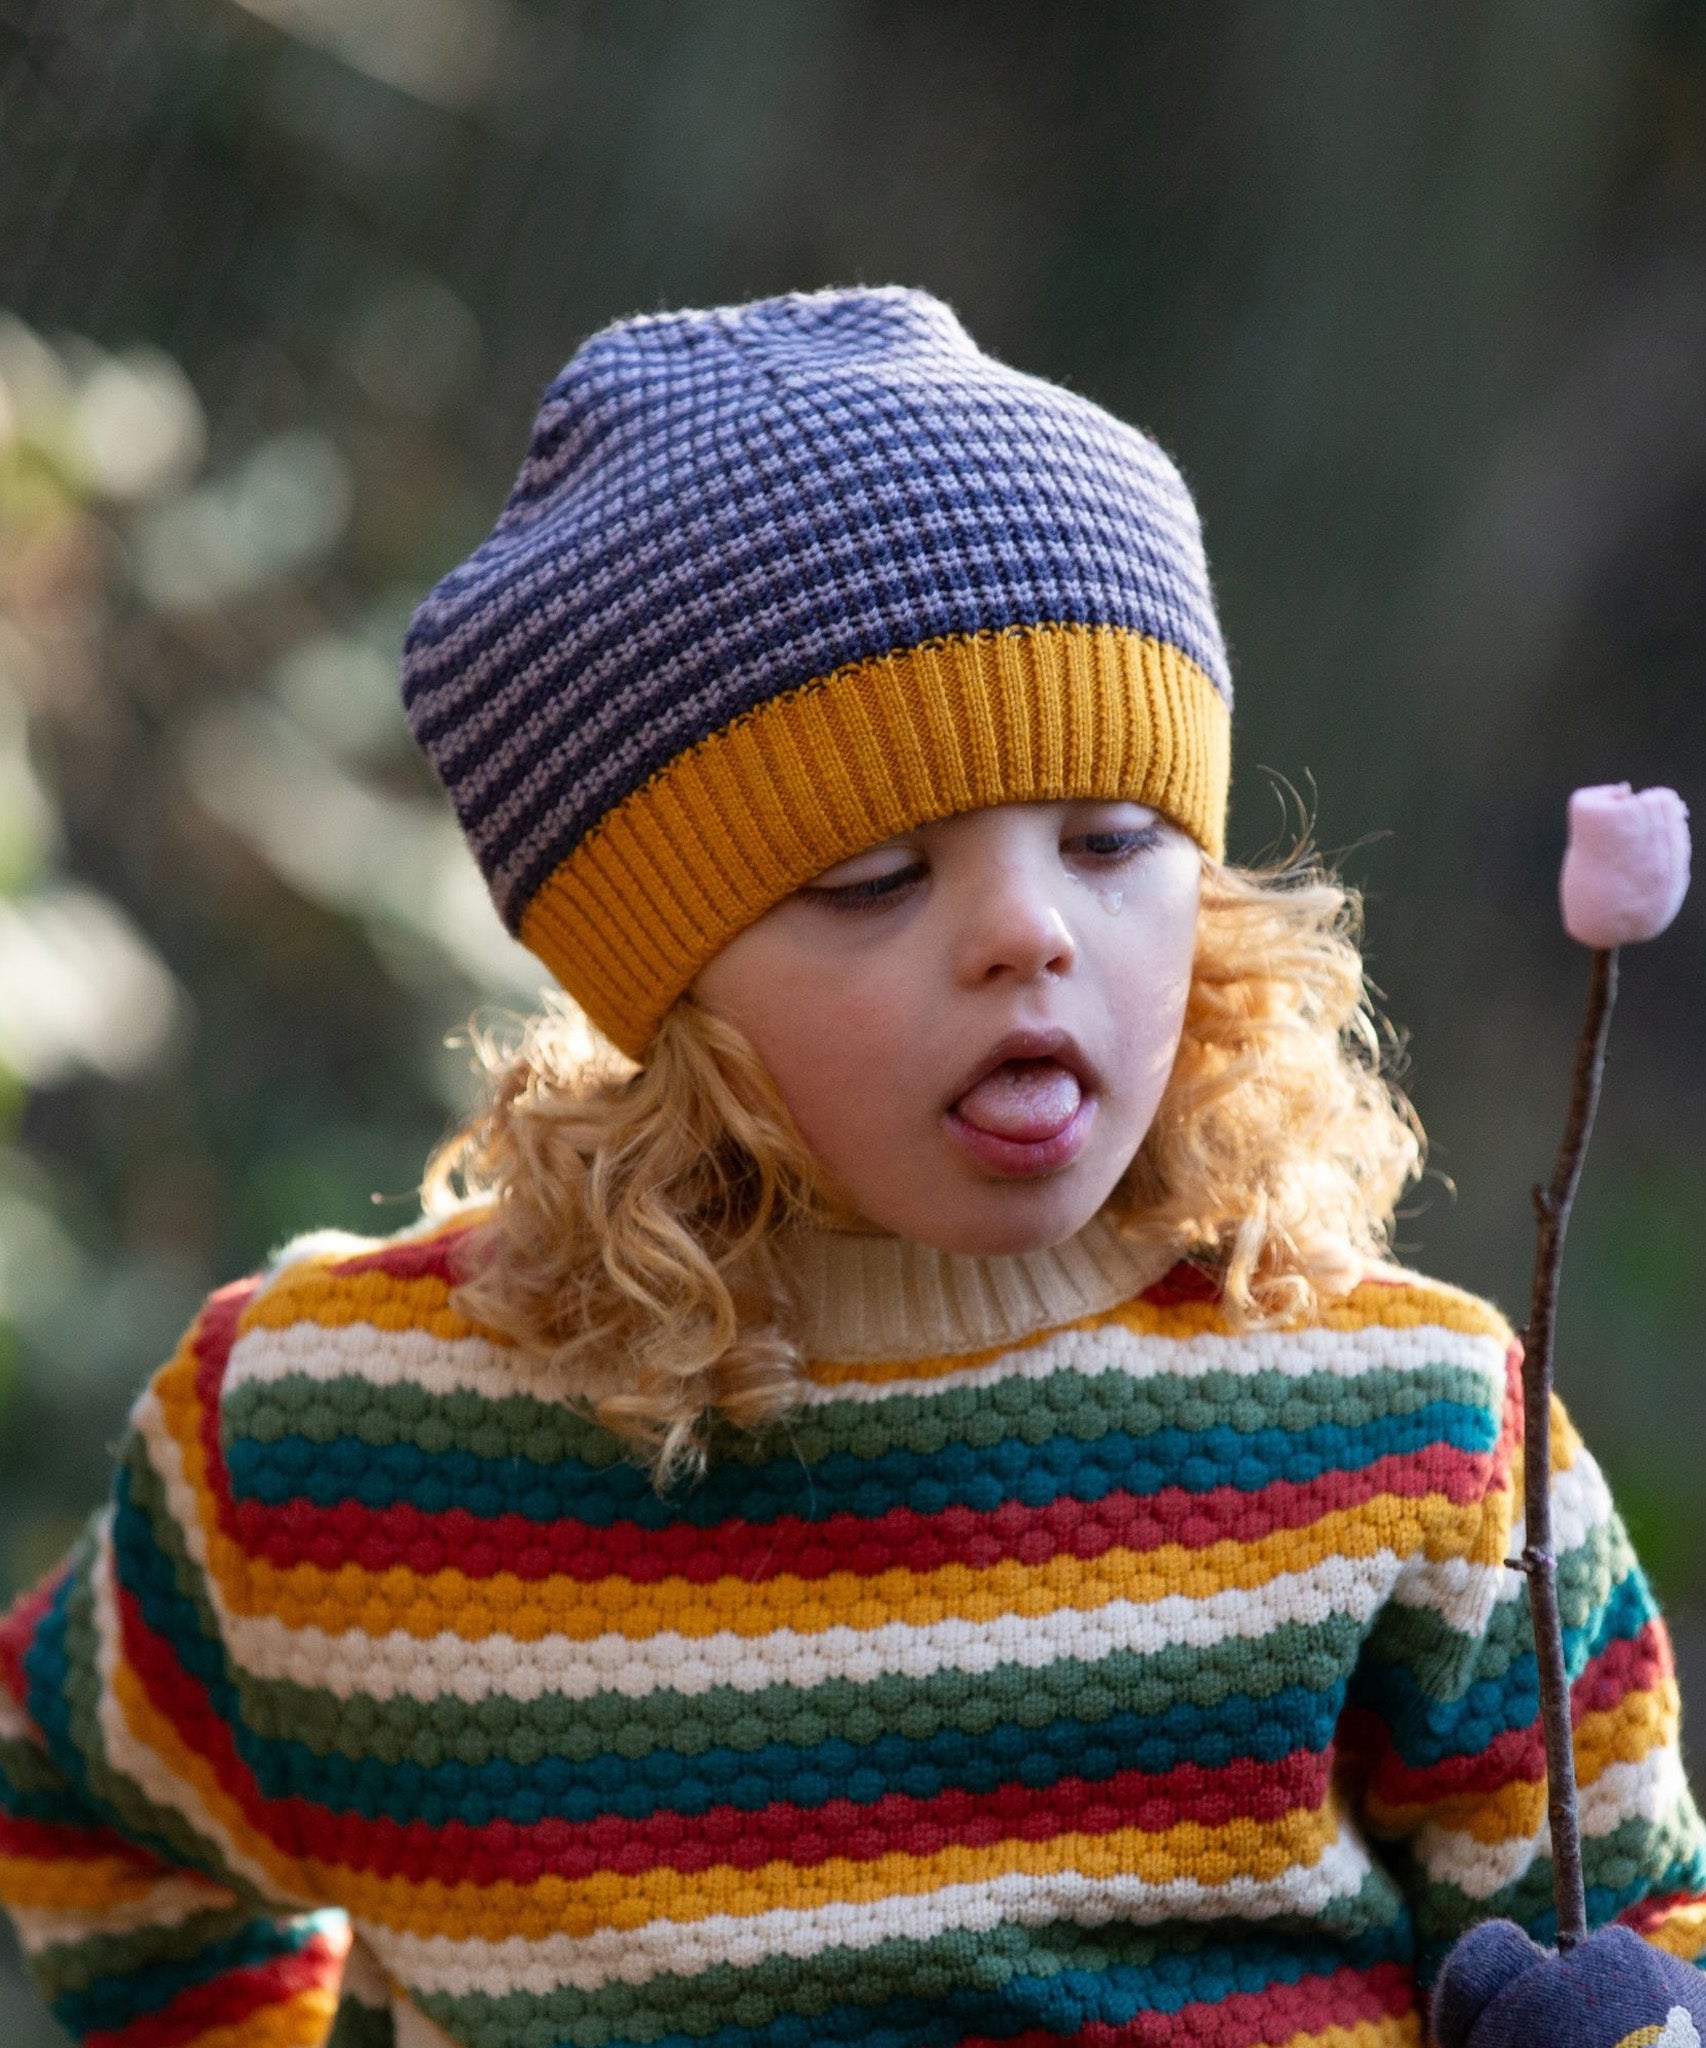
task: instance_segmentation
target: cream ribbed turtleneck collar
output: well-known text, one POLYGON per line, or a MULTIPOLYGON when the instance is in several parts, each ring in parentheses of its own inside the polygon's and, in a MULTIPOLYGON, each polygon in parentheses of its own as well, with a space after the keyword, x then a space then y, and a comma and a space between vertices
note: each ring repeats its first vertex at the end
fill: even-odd
POLYGON ((1178 1251, 1130 1245, 1103 1211, 1076 1235, 1051 1248, 1006 1255, 950 1254, 890 1233, 818 1228, 791 1229, 778 1238, 777 1249, 797 1305, 800 1347, 808 1359, 871 1362, 958 1354, 1001 1345, 1109 1308, 1138 1294, 1171 1267, 1178 1251))

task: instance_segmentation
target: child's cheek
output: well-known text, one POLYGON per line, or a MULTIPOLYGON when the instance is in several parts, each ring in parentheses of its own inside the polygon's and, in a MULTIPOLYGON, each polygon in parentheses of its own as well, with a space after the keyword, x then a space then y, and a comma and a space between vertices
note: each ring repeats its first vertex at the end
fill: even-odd
POLYGON ((811 1150, 840 1178, 866 1186, 906 1171, 909 1152, 928 1140, 922 1108, 936 1106, 921 1071, 919 1024, 890 978, 871 972, 836 979, 827 987, 821 971, 792 991, 799 1000, 783 1004, 772 1035, 771 1074, 811 1150))
POLYGON ((905 1090, 906 1081, 916 1068, 919 1047, 914 1023, 894 994, 874 976, 854 981, 797 1013, 791 1028, 791 1065, 822 1113, 827 1112, 838 1121, 885 1118, 905 1090))

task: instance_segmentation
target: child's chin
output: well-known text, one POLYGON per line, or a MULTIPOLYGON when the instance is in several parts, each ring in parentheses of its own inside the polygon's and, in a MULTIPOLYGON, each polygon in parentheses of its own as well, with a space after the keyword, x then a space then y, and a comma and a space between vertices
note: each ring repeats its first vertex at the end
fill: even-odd
POLYGON ((985 1183, 947 1196, 905 1233, 944 1252, 976 1256, 1003 1256, 1043 1250, 1065 1241, 1089 1224, 1109 1192, 1075 1166, 1045 1179, 985 1183))

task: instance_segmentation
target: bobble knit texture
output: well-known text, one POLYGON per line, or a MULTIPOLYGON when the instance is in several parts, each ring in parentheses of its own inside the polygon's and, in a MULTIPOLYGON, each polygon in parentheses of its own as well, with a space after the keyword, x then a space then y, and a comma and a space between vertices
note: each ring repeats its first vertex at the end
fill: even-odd
MULTIPOLYGON (((218 1293, 135 1407, 111 1504, 63 1569, 0 1624, 0 1892, 59 2022, 101 2048, 304 2048, 323 2039, 341 1990, 338 2048, 445 2037, 473 2048, 1114 2043, 1367 2048, 1420 2041, 1419 1988, 1466 1924, 1502 1912, 1547 1935, 1550 1903, 1534 1655, 1513 1552, 1521 1470, 1512 1332, 1489 1304, 1410 1274, 1373 1275, 1308 1329, 1237 1336, 1194 1269, 1119 1279, 1108 1240, 984 1285, 937 1261, 915 1277, 939 1350, 895 1350, 860 1294, 869 1248, 814 1267, 814 1328, 871 1335, 873 1356, 818 1356, 788 1423, 757 1439, 721 1436, 707 1483, 661 1504, 612 1438, 540 1387, 450 1306, 452 1229, 378 1243, 310 1241, 265 1276, 218 1293), (942 1344, 945 1302, 971 1302, 977 1343, 942 1344)), ((1557 1523, 1591 1909, 1690 1959, 1706 1942, 1706 1843, 1678 1761, 1675 1679, 1666 1635, 1595 1465, 1559 1412, 1557 1523)))
POLYGON ((1232 690, 1193 503, 1174 466, 1152 440, 1081 397, 1001 364, 977 349, 947 306, 919 291, 884 288, 819 293, 622 322, 587 341, 546 393, 522 470, 492 536, 428 595, 407 634, 402 693, 415 734, 443 780, 504 918, 623 1049, 639 1053, 668 1005, 730 937, 816 873, 869 845, 934 818, 1005 801, 1100 797, 1152 802, 1218 857, 1224 847, 1232 690))

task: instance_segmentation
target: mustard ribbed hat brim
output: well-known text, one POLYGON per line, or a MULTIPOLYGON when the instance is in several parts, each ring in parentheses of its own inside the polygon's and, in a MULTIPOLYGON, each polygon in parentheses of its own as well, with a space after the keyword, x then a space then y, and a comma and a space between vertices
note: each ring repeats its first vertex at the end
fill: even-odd
POLYGON ((801 885, 864 848, 938 818, 1009 802, 1123 798, 1159 809, 1217 859, 1222 857, 1230 768, 1230 715, 1223 695, 1178 647, 1119 627, 1043 624, 951 636, 854 663, 760 705, 681 754, 615 808, 544 881, 523 916, 519 935, 622 1051, 639 1058, 669 1007, 728 941, 801 885))

